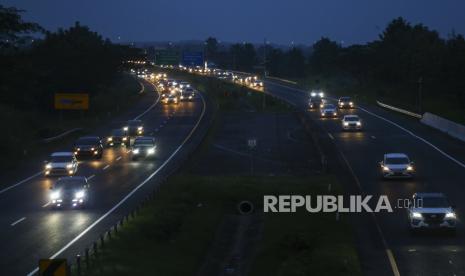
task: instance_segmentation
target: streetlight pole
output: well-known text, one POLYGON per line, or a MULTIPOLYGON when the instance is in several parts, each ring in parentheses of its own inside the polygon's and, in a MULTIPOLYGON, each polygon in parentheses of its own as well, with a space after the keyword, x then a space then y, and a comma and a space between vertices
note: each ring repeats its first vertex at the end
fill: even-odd
MULTIPOLYGON (((262 81, 263 83, 264 84, 266 77, 266 38, 264 38, 263 55, 263 77, 262 81)), ((263 84, 263 102, 262 106, 263 110, 265 110, 266 104, 266 94, 264 88, 265 84, 264 86, 263 84)))

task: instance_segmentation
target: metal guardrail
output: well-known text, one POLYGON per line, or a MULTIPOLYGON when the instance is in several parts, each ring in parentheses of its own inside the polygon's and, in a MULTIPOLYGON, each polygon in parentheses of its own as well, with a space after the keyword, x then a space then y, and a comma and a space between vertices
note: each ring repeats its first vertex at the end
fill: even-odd
POLYGON ((41 142, 46 143, 48 143, 59 139, 65 136, 74 132, 82 130, 82 128, 76 128, 69 130, 62 133, 56 136, 48 138, 42 139, 41 142))
POLYGON ((389 105, 386 104, 379 101, 376 101, 378 105, 387 109, 389 109, 406 115, 414 117, 420 119, 424 116, 423 115, 416 113, 403 109, 399 108, 389 105))
POLYGON ((298 83, 294 81, 289 80, 275 77, 268 76, 265 78, 269 79, 276 80, 288 83, 295 85, 299 84, 298 83))

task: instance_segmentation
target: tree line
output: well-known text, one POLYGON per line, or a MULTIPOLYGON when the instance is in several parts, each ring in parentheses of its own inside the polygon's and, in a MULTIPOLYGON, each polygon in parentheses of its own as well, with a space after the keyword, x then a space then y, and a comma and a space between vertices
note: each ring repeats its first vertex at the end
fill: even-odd
POLYGON ((225 51, 218 51, 216 38, 209 38, 206 42, 207 58, 214 61, 222 67, 238 70, 261 72, 264 65, 268 75, 288 78, 299 79, 317 75, 322 76, 342 76, 352 79, 358 87, 375 84, 379 87, 387 87, 391 89, 379 89, 372 92, 381 97, 388 93, 394 94, 409 93, 411 98, 416 98, 419 90, 426 95, 441 97, 449 97, 465 108, 465 41, 463 36, 452 31, 447 38, 442 38, 437 31, 431 29, 421 24, 414 25, 400 17, 391 21, 376 40, 363 44, 356 44, 345 47, 327 37, 323 37, 307 49, 295 47, 285 50, 273 47, 269 45, 256 47, 252 44, 248 43, 235 44, 225 51))
POLYGON ((52 111, 54 94, 59 92, 66 93, 80 92, 89 94, 91 98, 99 94, 104 86, 113 81, 116 76, 123 70, 124 60, 138 58, 142 55, 140 50, 124 45, 113 44, 102 36, 77 22, 72 27, 54 32, 47 31, 36 23, 24 21, 21 16, 22 11, 11 7, 0 6, 0 102, 6 106, 21 110, 52 111))

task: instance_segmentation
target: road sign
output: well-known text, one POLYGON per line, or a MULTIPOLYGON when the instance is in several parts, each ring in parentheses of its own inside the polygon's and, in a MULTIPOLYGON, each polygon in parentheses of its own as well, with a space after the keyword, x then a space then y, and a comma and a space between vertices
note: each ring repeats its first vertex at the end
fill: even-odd
POLYGON ((250 139, 248 139, 248 143, 247 143, 249 148, 251 149, 255 148, 257 144, 257 140, 254 138, 250 139))
POLYGON ((67 260, 65 259, 43 259, 39 260, 39 276, 66 276, 68 275, 67 264, 67 260))
POLYGON ((204 57, 203 52, 183 52, 182 57, 182 64, 185 66, 203 66, 204 64, 204 57))
POLYGON ((155 64, 158 65, 179 65, 179 54, 177 51, 171 50, 157 50, 155 53, 155 64))
POLYGON ((54 103, 55 109, 76 110, 87 110, 89 107, 89 96, 88 94, 80 93, 56 93, 54 99, 54 103))

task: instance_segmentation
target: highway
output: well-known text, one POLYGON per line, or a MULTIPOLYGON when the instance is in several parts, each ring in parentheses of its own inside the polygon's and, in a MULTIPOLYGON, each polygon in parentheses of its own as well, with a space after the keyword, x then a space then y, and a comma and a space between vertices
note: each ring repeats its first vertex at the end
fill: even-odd
MULTIPOLYGON (((356 109, 344 111, 342 113, 359 115, 364 123, 364 130, 360 132, 342 132, 340 119, 321 119, 317 111, 307 111, 308 93, 295 87, 276 82, 267 81, 265 85, 266 92, 287 101, 306 113, 308 117, 318 125, 320 130, 319 136, 334 147, 352 175, 352 179, 361 194, 388 195, 393 207, 398 199, 410 198, 414 192, 443 192, 456 207, 459 220, 465 215, 465 202, 463 198, 465 191, 464 181, 465 177, 465 144, 420 124, 418 120, 390 112, 375 106, 360 106, 356 109), (410 180, 383 180, 380 176, 378 163, 386 152, 406 152, 416 164, 417 176, 410 180)), ((393 213, 377 213, 374 218, 354 227, 361 228, 375 227, 380 231, 376 234, 379 244, 374 246, 365 243, 372 243, 372 236, 359 236, 357 241, 359 248, 372 249, 385 252, 385 254, 362 252, 361 257, 363 272, 367 275, 465 275, 465 234, 463 224, 459 222, 456 236, 439 233, 425 233, 418 235, 411 235, 408 228, 406 209, 396 208, 393 213), (377 262, 382 263, 378 258, 385 258, 386 267, 382 269, 374 267, 377 262)))
MULTIPOLYGON (((43 166, 42 162, 26 162, 23 170, 7 173, 2 178, 2 185, 0 189, 0 242, 2 250, 0 252, 0 275, 24 275, 36 273, 39 258, 64 257, 71 259, 87 247, 111 226, 129 212, 144 198, 153 191, 156 186, 186 158, 187 154, 191 152, 208 126, 206 120, 209 114, 206 102, 202 95, 192 102, 183 102, 177 105, 162 105, 159 101, 159 96, 152 85, 144 80, 145 96, 129 110, 114 118, 110 122, 91 133, 105 138, 113 128, 121 128, 127 120, 136 118, 143 121, 146 135, 155 136, 157 143, 157 154, 153 160, 144 160, 132 161, 130 152, 125 148, 107 148, 101 160, 84 160, 79 162, 78 175, 88 177, 90 185, 90 203, 86 208, 73 210, 68 209, 56 210, 50 208, 48 194, 50 186, 56 177, 45 178, 41 172, 43 166)), ((70 151, 70 145, 63 145, 55 150, 70 151)), ((44 155, 43 160, 48 159, 44 155)))

